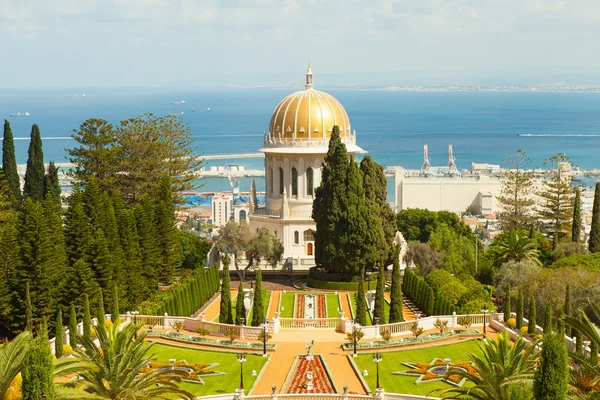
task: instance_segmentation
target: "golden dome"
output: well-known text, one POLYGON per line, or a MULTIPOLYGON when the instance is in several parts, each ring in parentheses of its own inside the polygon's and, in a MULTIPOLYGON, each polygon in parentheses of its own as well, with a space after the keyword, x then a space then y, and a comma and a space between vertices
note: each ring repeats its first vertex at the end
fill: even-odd
POLYGON ((351 136, 351 127, 347 113, 339 101, 329 94, 315 90, 312 83, 312 72, 309 64, 306 76, 306 89, 292 94, 284 98, 277 106, 273 112, 269 127, 269 134, 272 139, 322 139, 329 138, 334 125, 339 125, 340 133, 342 138, 351 136))

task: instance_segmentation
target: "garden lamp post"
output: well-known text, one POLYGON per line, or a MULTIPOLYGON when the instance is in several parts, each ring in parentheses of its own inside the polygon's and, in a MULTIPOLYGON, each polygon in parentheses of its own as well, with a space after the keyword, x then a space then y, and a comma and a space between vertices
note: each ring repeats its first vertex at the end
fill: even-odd
POLYGON ((263 329, 263 357, 266 357, 267 355, 267 347, 266 349, 267 337, 268 333, 267 329, 268 325, 267 319, 264 320, 263 329))
POLYGON ((380 388, 379 379, 379 364, 382 360, 382 356, 379 352, 375 352, 377 353, 373 354, 373 360, 376 364, 376 389, 378 389, 380 388))
POLYGON ((483 315, 484 315, 483 322, 483 334, 485 337, 486 333, 486 314, 488 310, 486 305, 484 305, 481 311, 482 311, 483 315))
POLYGON ((243 363, 246 362, 246 355, 242 353, 239 353, 237 359, 240 364, 240 388, 243 389, 244 389, 243 377, 243 363))
POLYGON ((132 312, 131 313, 133 316, 133 323, 136 327, 136 332, 135 330, 134 338, 137 339, 137 316, 139 313, 138 308, 136 307, 134 307, 132 312))
POLYGON ((241 317, 240 320, 240 325, 242 326, 246 325, 245 324, 246 319, 243 317, 241 317))

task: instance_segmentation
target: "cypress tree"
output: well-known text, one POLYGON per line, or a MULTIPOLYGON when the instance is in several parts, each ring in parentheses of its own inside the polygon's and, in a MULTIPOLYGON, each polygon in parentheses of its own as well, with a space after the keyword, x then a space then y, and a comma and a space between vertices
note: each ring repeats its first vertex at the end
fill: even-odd
POLYGON ((241 319, 246 317, 246 310, 244 302, 244 292, 242 283, 240 280, 237 297, 236 304, 236 319, 235 321, 236 325, 241 325, 241 319))
POLYGON ((49 199, 54 203, 60 207, 62 205, 61 198, 61 188, 58 175, 58 169, 55 165, 53 161, 50 160, 47 173, 44 177, 44 198, 49 199))
POLYGON ((322 266, 331 272, 344 272, 347 257, 344 239, 346 237, 344 223, 346 216, 346 211, 343 205, 346 199, 346 182, 349 165, 346 147, 340 136, 339 128, 336 124, 332 130, 328 146, 328 151, 323 163, 321 185, 316 189, 313 204, 312 216, 316 223, 315 244, 315 260, 317 264, 322 266))
POLYGON ((252 326, 259 326, 264 323, 265 319, 264 310, 264 304, 263 299, 264 291, 262 287, 262 273, 259 267, 256 274, 256 279, 254 287, 254 291, 253 308, 252 312, 253 314, 252 323, 251 321, 252 326))
POLYGON ((96 310, 96 330, 104 330, 105 327, 104 322, 105 314, 106 314, 104 306, 104 301, 102 293, 102 291, 99 291, 98 306, 96 310))
POLYGON ((83 337, 90 339, 91 337, 91 314, 90 310, 89 297, 87 293, 85 293, 84 296, 83 319, 83 337))
MULTIPOLYGON (((582 333, 578 330, 575 330, 576 335, 575 346, 575 351, 577 355, 582 356, 583 354, 583 337, 582 333)), ((578 318, 581 323, 582 319, 580 315, 578 318)))
POLYGON ((111 314, 111 319, 114 324, 117 324, 117 322, 119 318, 120 313, 119 308, 119 302, 118 289, 116 283, 113 287, 112 303, 111 314))
POLYGON ((62 311, 59 310, 56 320, 55 329, 55 354, 58 359, 63 355, 63 333, 64 335, 63 326, 62 311))
MULTIPOLYGON (((563 314, 568 317, 569 316, 571 316, 571 301, 570 286, 568 283, 566 286, 565 293, 565 297, 563 310, 563 314)), ((565 327, 565 333, 568 337, 572 337, 573 333, 570 327, 565 327)))
POLYGON ((572 229, 572 235, 571 239, 573 243, 579 243, 580 241, 582 225, 581 216, 581 209, 580 190, 576 188, 575 194, 573 214, 572 229))
POLYGON ((558 331, 545 335, 542 347, 540 365, 535 372, 534 379, 534 398, 537 400, 557 400, 566 399, 568 387, 569 373, 568 354, 565 342, 562 336, 562 332, 558 331))
POLYGON ((532 335, 536 334, 536 306, 534 297, 533 294, 530 298, 529 310, 528 321, 528 333, 532 335))
POLYGON ((595 188, 594 200, 593 205, 592 218, 590 234, 589 241, 589 252, 594 253, 600 251, 600 182, 597 182, 595 188))
POLYGON ((23 192, 23 197, 38 201, 43 200, 44 196, 44 179, 45 171, 43 159, 42 143, 39 128, 36 123, 32 127, 25 178, 23 192))
POLYGON ((545 308, 544 327, 543 325, 544 333, 545 334, 553 330, 552 319, 552 310, 551 303, 547 301, 545 308))
POLYGON ((55 398, 53 379, 53 362, 51 350, 48 341, 48 332, 46 320, 44 318, 36 337, 32 342, 29 349, 22 363, 22 383, 21 387, 23 400, 42 400, 40 399, 54 400, 55 398))
POLYGON ((524 304, 523 291, 521 286, 519 286, 518 298, 517 302, 516 323, 516 328, 520 330, 523 325, 524 311, 524 304))
POLYGON ((366 305, 366 301, 364 291, 364 276, 362 270, 360 273, 360 278, 358 286, 358 289, 356 293, 356 309, 355 322, 362 326, 366 326, 366 312, 367 314, 366 305))
POLYGON ((402 294, 400 284, 401 277, 400 270, 399 257, 400 245, 394 246, 393 264, 391 288, 390 299, 390 308, 389 323, 403 322, 404 320, 402 310, 402 294))
POLYGON ((529 237, 531 239, 535 238, 536 234, 536 230, 535 223, 530 224, 529 237))
POLYGON ((26 281, 26 287, 25 291, 26 295, 25 301, 26 317, 26 330, 32 332, 33 328, 33 313, 30 292, 30 288, 29 281, 26 281))
POLYGON ((136 206, 135 211, 135 217, 137 224, 137 229, 139 237, 139 244, 141 256, 141 262, 144 267, 143 270, 146 285, 153 290, 157 289, 158 283, 157 261, 158 257, 157 241, 155 225, 153 223, 154 218, 152 204, 145 198, 141 203, 136 206))
POLYGON ((510 293, 511 289, 510 284, 508 284, 506 290, 506 292, 504 302, 504 319, 503 317, 505 324, 511 317, 511 297, 510 293))
POLYGON ((382 261, 379 266, 378 270, 377 283, 375 297, 375 302, 373 312, 373 318, 379 318, 379 324, 387 324, 387 319, 385 313, 385 285, 384 266, 382 261))
POLYGON ((172 193, 172 187, 169 179, 166 175, 161 182, 157 205, 155 211, 155 222, 158 246, 158 276, 160 281, 166 283, 171 282, 181 264, 180 253, 180 249, 179 232, 176 225, 176 220, 174 206, 174 199, 172 193))
POLYGON ((117 207, 117 218, 120 244, 123 254, 123 259, 127 261, 127 268, 125 272, 127 275, 125 296, 126 294, 128 304, 139 304, 149 292, 147 287, 142 264, 140 247, 135 216, 133 210, 117 207))
POLYGON ((78 341, 77 340, 78 331, 77 324, 77 317, 75 309, 75 305, 72 303, 70 304, 69 325, 69 341, 72 348, 76 347, 78 341))
POLYGON ((231 314, 231 279, 229 275, 229 254, 225 252, 225 257, 223 260, 223 283, 221 287, 221 311, 219 315, 219 322, 223 324, 233 324, 233 317, 231 314))
POLYGON ((427 290, 426 307, 426 311, 425 311, 428 316, 430 316, 434 314, 434 307, 435 301, 433 289, 430 287, 428 287, 427 290))
POLYGON ((2 149, 2 169, 5 175, 5 179, 7 180, 12 202, 15 207, 21 202, 21 189, 15 154, 14 140, 9 121, 5 120, 4 123, 4 127, 2 149))
POLYGON ((558 232, 554 232, 553 237, 552 244, 552 248, 554 251, 557 247, 559 243, 559 236, 558 232))

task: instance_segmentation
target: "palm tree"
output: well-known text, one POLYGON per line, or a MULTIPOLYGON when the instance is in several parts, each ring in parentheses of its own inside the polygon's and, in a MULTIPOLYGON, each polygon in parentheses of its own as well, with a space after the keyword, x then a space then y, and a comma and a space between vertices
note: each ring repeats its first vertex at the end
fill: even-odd
POLYGON ((186 399, 195 399, 194 395, 180 388, 178 383, 188 374, 184 371, 151 369, 150 371, 143 371, 156 357, 150 351, 153 345, 144 341, 145 337, 144 332, 135 338, 135 333, 139 327, 130 324, 120 329, 115 325, 106 329, 98 329, 96 333, 99 341, 99 347, 90 338, 80 337, 82 347, 74 350, 81 361, 92 364, 94 368, 83 371, 79 373, 80 380, 74 384, 83 391, 97 399, 123 400, 128 399, 144 400, 159 399, 172 399, 174 394, 186 399))
POLYGON ((446 399, 462 399, 467 398, 477 400, 513 400, 527 388, 523 383, 531 383, 533 378, 535 366, 539 356, 535 351, 536 343, 528 348, 525 341, 521 337, 512 345, 509 335, 505 333, 500 333, 497 340, 487 340, 482 348, 483 356, 470 354, 469 357, 473 364, 473 369, 468 371, 458 370, 451 371, 448 375, 457 375, 461 378, 465 378, 473 384, 468 387, 441 389, 434 390, 444 395, 451 395, 446 399))
POLYGON ((522 233, 518 231, 514 231, 502 238, 497 244, 496 253, 494 259, 495 264, 499 266, 508 261, 528 261, 536 265, 541 266, 541 262, 539 259, 539 251, 537 248, 537 244, 534 240, 527 237, 522 233))
MULTIPOLYGON (((591 354, 589 358, 584 354, 580 354, 575 351, 570 353, 570 358, 579 365, 580 369, 572 369, 572 382, 576 383, 586 381, 589 390, 600 385, 600 366, 597 360, 597 353, 594 360, 591 354), (579 379, 582 377, 586 379, 579 379)), ((584 337, 589 338, 592 345, 589 347, 597 349, 600 348, 600 327, 591 321, 586 312, 579 310, 581 317, 570 316, 564 317, 565 325, 575 329, 584 337)), ((571 389, 580 398, 586 398, 586 387, 580 387, 572 386, 571 389)), ((600 306, 596 304, 591 304, 590 308, 596 319, 600 319, 600 306)))
POLYGON ((22 366, 22 362, 27 352, 29 343, 32 338, 31 332, 25 331, 18 335, 12 342, 0 347, 0 399, 4 399, 7 392, 12 382, 21 371, 22 366))

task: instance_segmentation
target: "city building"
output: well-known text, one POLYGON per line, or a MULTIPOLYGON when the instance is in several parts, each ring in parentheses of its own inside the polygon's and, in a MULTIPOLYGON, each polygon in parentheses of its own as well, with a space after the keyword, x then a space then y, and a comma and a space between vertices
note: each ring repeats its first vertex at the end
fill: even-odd
POLYGON ((233 201, 232 197, 224 194, 221 194, 213 196, 212 201, 212 215, 211 217, 213 225, 218 227, 226 225, 230 219, 232 212, 233 205, 233 201))
POLYGON ((264 132, 264 143, 260 151, 265 154, 266 190, 264 206, 257 204, 255 187, 251 187, 249 214, 250 229, 257 230, 262 227, 267 227, 280 239, 285 249, 283 268, 287 270, 306 270, 314 265, 314 242, 316 225, 311 216, 315 190, 320 185, 321 175, 321 167, 328 149, 328 142, 334 125, 339 126, 341 137, 347 148, 348 156, 364 151, 356 145, 356 134, 352 131, 349 118, 343 106, 331 95, 314 89, 312 72, 309 64, 306 74, 305 89, 294 93, 286 97, 276 106, 271 118, 268 132, 264 132))

